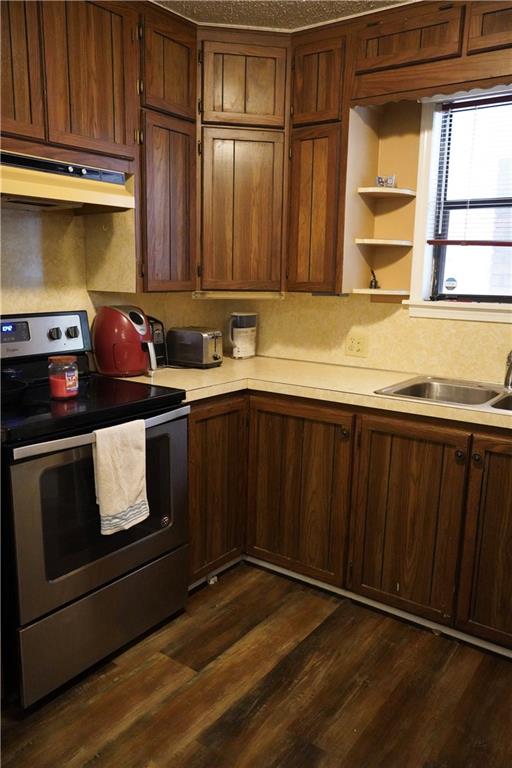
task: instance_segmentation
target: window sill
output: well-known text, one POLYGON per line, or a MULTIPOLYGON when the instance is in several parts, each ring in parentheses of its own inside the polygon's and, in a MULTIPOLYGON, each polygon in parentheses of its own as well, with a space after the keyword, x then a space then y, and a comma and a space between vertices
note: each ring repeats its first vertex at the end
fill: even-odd
POLYGON ((434 302, 415 299, 411 299, 401 302, 409 308, 409 315, 413 317, 443 319, 503 323, 512 323, 512 304, 498 303, 440 301, 434 302))

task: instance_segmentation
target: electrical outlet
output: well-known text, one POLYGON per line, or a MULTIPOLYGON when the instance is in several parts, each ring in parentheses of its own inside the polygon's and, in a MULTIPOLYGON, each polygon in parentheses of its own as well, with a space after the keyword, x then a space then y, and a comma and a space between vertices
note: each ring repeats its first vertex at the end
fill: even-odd
POLYGON ((359 331, 360 332, 352 332, 347 335, 345 343, 345 353, 350 356, 363 357, 368 357, 368 338, 367 334, 359 331))

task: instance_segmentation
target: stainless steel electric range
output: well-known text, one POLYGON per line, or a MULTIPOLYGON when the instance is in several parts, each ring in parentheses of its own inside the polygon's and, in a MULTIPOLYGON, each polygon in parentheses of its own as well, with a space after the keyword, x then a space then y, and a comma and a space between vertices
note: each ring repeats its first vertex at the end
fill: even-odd
POLYGON ((4 398, 2 410, 2 543, 3 669, 7 693, 15 693, 25 708, 183 607, 187 591, 187 406, 181 405, 185 391, 100 376, 89 371, 90 335, 85 311, 3 316, 2 321, 2 375, 4 398), (135 419, 146 420, 146 474, 150 516, 140 524, 110 536, 102 536, 95 492, 92 452, 93 430, 135 419), (80 371, 79 397, 59 402, 50 398, 47 368, 47 354, 76 354, 80 371))

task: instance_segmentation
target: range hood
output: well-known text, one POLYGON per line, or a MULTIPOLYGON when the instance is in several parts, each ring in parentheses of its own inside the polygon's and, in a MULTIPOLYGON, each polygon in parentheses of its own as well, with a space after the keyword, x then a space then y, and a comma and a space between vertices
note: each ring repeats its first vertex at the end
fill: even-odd
POLYGON ((76 213, 94 213, 104 211, 124 211, 135 208, 135 201, 133 191, 133 177, 120 172, 87 166, 77 165, 14 153, 0 152, 0 188, 2 207, 24 210, 48 210, 77 209, 76 213))

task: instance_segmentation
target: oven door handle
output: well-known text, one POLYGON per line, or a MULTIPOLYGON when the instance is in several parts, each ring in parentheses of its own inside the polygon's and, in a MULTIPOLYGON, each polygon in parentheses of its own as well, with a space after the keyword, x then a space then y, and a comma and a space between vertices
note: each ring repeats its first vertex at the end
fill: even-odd
MULTIPOLYGON (((13 449, 13 459, 18 460, 49 453, 86 446, 95 443, 95 438, 94 433, 89 433, 25 446, 13 449)), ((190 413, 190 406, 186 405, 165 413, 145 419, 145 425, 146 429, 158 426, 186 416, 190 413)))

